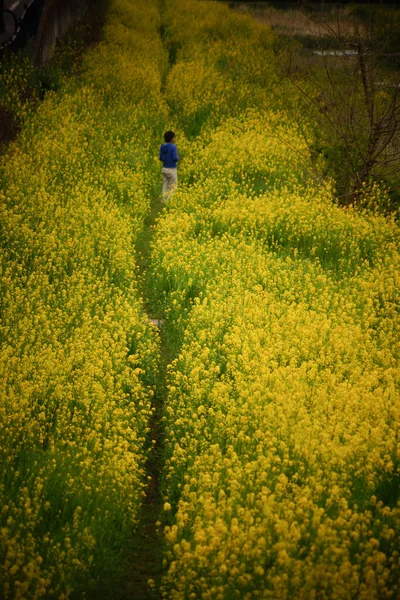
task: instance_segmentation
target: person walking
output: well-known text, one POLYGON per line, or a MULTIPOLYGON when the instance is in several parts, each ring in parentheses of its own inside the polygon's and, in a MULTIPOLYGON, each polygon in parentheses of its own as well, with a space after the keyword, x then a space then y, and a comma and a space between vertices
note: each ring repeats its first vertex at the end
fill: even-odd
POLYGON ((177 163, 179 159, 178 156, 177 148, 174 142, 175 138, 175 135, 173 131, 167 131, 164 135, 165 143, 160 146, 160 150, 159 157, 163 164, 162 171, 163 182, 162 195, 162 202, 166 203, 170 198, 177 186, 177 163))

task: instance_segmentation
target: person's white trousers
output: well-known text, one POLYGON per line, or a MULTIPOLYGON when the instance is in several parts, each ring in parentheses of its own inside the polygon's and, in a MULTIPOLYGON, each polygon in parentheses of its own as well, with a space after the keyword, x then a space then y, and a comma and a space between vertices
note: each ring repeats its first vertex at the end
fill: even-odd
POLYGON ((177 168, 168 168, 162 167, 163 184, 162 193, 164 201, 167 201, 177 186, 177 168))

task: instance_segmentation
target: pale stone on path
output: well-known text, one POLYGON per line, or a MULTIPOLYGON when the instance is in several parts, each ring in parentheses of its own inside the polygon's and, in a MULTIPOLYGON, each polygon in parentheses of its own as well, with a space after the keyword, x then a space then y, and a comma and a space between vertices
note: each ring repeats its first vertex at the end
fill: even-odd
POLYGON ((163 322, 163 320, 159 319, 149 319, 149 322, 153 324, 157 327, 160 328, 162 326, 163 322))

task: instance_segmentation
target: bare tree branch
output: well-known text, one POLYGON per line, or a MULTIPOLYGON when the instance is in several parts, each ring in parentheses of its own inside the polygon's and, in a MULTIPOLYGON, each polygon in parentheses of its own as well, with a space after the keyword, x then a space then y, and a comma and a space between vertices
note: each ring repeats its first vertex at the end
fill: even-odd
POLYGON ((354 53, 347 62, 344 53, 340 57, 340 51, 335 55, 336 60, 321 51, 321 68, 308 69, 307 77, 313 86, 307 90, 300 80, 289 79, 317 112, 322 127, 330 138, 326 149, 339 186, 347 188, 341 197, 356 199, 362 191, 363 184, 373 177, 396 177, 400 172, 400 75, 391 68, 390 58, 390 47, 387 34, 388 30, 384 15, 379 17, 371 10, 366 13, 367 17, 362 21, 356 12, 348 7, 344 10, 337 5, 333 12, 316 15, 307 11, 307 15, 325 34, 325 48, 327 38, 332 40, 333 48, 353 49, 354 53))

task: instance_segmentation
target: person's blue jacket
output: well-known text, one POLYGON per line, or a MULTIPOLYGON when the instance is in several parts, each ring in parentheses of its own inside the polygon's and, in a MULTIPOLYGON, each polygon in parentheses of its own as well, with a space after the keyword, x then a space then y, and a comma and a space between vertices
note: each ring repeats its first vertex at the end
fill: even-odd
POLYGON ((177 168, 178 157, 177 148, 175 144, 171 142, 167 143, 161 144, 159 158, 163 163, 164 168, 177 168))

